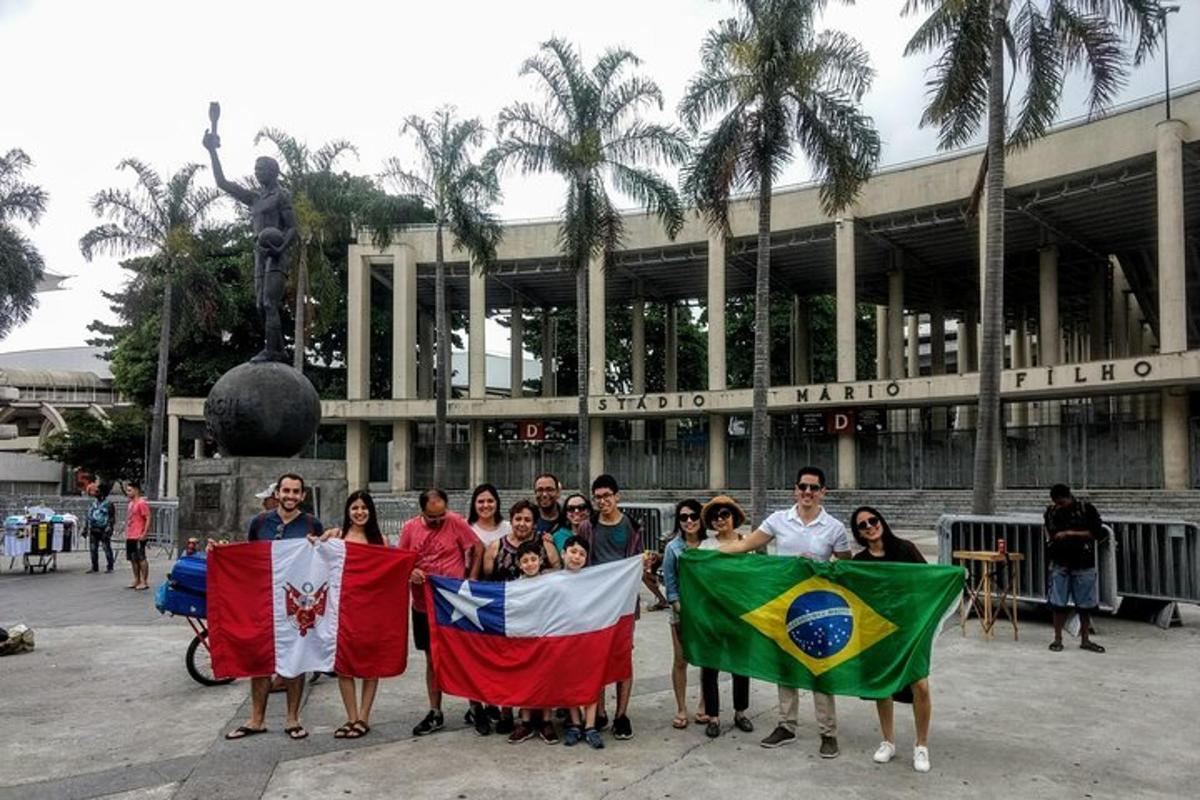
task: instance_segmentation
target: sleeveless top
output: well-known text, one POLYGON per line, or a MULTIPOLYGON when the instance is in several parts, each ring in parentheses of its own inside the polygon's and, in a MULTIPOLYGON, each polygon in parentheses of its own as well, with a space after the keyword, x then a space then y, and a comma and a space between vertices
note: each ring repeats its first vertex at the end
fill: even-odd
MULTIPOLYGON (((492 563, 492 580, 505 582, 518 579, 522 576, 517 557, 517 546, 512 545, 507 536, 499 540, 499 546, 492 563)), ((544 544, 540 537, 529 540, 537 542, 543 570, 548 562, 544 544)))

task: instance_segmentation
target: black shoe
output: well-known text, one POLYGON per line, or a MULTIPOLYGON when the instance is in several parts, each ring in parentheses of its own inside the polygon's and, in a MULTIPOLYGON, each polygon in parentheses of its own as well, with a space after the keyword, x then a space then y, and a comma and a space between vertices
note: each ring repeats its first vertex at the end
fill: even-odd
POLYGON ((543 742, 550 745, 559 743, 559 738, 555 730, 554 723, 547 721, 540 726, 539 735, 543 742))
POLYGON ((627 716, 622 715, 617 717, 613 720, 613 735, 615 739, 622 740, 626 740, 633 737, 633 733, 631 723, 627 716))
POLYGON ((721 732, 721 727, 719 721, 711 721, 706 725, 705 732, 709 738, 716 738, 720 736, 721 732))
POLYGON ((741 713, 735 714, 734 722, 734 726, 740 730, 748 733, 754 731, 754 726, 752 721, 748 717, 741 713))
POLYGON ((509 744, 514 744, 526 741, 536 735, 536 731, 533 727, 528 725, 522 720, 513 730, 507 740, 509 744))
POLYGON ((595 731, 602 731, 606 729, 609 723, 609 720, 607 715, 603 713, 599 713, 596 718, 596 722, 595 731))
POLYGON ((110 566, 106 568, 105 572, 107 573, 111 573, 113 572, 113 568, 114 567, 110 566))
POLYGON ((492 725, 486 714, 481 710, 472 715, 474 719, 473 720, 474 729, 477 735, 482 736, 489 736, 492 732, 492 725))
POLYGON ((92 568, 85 571, 88 574, 98 573, 99 572, 98 568, 92 568))
POLYGON ((820 757, 828 759, 836 758, 840 753, 836 737, 822 735, 820 738, 821 742, 819 752, 820 757))
POLYGON ((444 714, 440 711, 430 710, 425 717, 413 730, 413 735, 418 737, 428 735, 444 727, 444 714))
POLYGON ((497 734, 507 734, 512 733, 515 727, 514 720, 512 716, 508 714, 502 714, 500 719, 495 724, 494 729, 497 734))
POLYGON ((499 722, 502 717, 502 713, 499 707, 492 705, 487 705, 485 708, 485 712, 490 721, 494 723, 499 722))
POLYGON ((464 723, 469 725, 473 725, 475 721, 475 712, 474 708, 469 708, 464 714, 464 723))
POLYGON ((796 738, 795 734, 781 725, 760 742, 761 746, 765 748, 776 748, 794 742, 796 738))

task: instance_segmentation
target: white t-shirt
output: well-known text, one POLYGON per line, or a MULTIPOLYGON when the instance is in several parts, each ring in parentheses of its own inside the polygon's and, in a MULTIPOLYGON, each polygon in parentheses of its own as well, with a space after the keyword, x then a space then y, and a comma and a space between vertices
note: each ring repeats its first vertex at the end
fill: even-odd
POLYGON ((774 539, 776 555, 805 557, 817 561, 828 561, 834 552, 845 552, 851 549, 849 537, 845 526, 822 508, 818 516, 809 525, 802 522, 794 505, 787 509, 774 512, 758 528, 774 539))
POLYGON ((509 521, 503 519, 495 529, 491 531, 481 528, 477 522, 472 524, 471 527, 480 541, 486 546, 499 539, 511 532, 511 526, 509 521))

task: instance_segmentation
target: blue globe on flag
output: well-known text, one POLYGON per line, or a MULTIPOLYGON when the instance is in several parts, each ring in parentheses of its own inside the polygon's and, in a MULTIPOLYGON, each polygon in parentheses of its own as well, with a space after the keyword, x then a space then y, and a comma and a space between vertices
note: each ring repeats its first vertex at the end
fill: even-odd
POLYGON ((835 655, 846 647, 853 632, 854 620, 850 606, 845 599, 833 592, 821 590, 803 592, 795 598, 788 609, 786 617, 787 633, 792 642, 804 653, 813 658, 822 659, 835 655))

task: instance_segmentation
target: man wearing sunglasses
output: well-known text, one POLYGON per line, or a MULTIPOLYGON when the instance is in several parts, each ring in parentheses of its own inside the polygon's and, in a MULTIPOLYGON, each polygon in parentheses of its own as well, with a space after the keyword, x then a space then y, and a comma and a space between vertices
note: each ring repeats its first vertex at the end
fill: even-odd
MULTIPOLYGON (((822 503, 826 493, 826 483, 824 471, 814 466, 805 466, 798 471, 795 487, 795 504, 787 509, 774 512, 755 530, 740 541, 721 546, 722 552, 737 553, 759 549, 774 541, 776 555, 802 557, 817 561, 828 561, 832 558, 851 559, 851 552, 848 534, 844 525, 824 510, 822 503)), ((775 748, 795 741, 798 715, 799 692, 793 687, 778 686, 780 722, 774 731, 761 742, 762 747, 775 748)), ((818 728, 821 742, 819 752, 822 758, 835 758, 839 753, 836 732, 836 714, 834 696, 813 691, 818 728)))
POLYGON ((410 578, 412 586, 412 631, 415 648, 426 653, 426 685, 430 709, 413 731, 414 736, 426 736, 444 727, 444 716, 441 708, 442 694, 437 686, 432 659, 429 655, 429 626, 424 583, 427 575, 478 580, 484 547, 473 530, 462 517, 448 510, 448 497, 441 488, 430 488, 419 496, 420 515, 407 521, 400 534, 399 548, 417 553, 417 559, 410 578))

